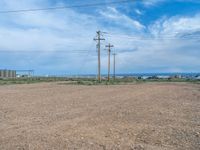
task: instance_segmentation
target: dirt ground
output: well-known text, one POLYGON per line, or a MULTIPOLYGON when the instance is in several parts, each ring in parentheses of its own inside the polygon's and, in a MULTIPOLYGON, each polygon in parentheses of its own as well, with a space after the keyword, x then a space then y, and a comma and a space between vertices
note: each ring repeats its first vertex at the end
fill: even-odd
POLYGON ((65 149, 100 150, 154 150, 200 150, 200 85, 183 83, 147 83, 131 85, 99 86, 66 85, 55 83, 38 83, 40 84, 22 85, 18 85, 0 86, 0 150, 61 150, 65 149))

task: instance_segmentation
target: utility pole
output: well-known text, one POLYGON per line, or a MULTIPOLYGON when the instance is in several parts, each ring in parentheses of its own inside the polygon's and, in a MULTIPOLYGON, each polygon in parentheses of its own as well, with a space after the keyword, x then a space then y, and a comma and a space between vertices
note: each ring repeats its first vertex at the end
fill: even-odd
POLYGON ((110 58, 111 48, 114 47, 114 46, 109 43, 109 44, 105 46, 108 47, 108 81, 110 81, 110 58))
POLYGON ((115 71, 116 67, 116 55, 118 54, 114 53, 113 54, 113 77, 115 81, 115 73, 116 69, 115 71))
POLYGON ((97 41, 98 55, 98 81, 101 82, 101 57, 100 59, 101 52, 100 54, 101 48, 101 40, 106 40, 103 38, 101 38, 101 31, 97 31, 97 38, 93 39, 96 41, 97 41))

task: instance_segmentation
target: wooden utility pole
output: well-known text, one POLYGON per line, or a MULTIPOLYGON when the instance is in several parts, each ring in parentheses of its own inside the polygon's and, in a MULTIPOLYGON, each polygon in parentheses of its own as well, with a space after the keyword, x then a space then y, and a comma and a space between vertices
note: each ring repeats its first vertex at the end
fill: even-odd
POLYGON ((101 52, 100 54, 101 48, 101 40, 106 40, 103 38, 101 38, 101 31, 97 31, 97 38, 93 39, 96 41, 97 41, 98 55, 98 81, 101 82, 101 60, 100 56, 101 52))
POLYGON ((113 53, 113 77, 115 81, 115 73, 116 69, 115 71, 116 67, 116 53, 113 53))
POLYGON ((109 43, 109 44, 105 46, 108 48, 108 81, 110 81, 110 58, 111 48, 114 47, 114 46, 109 43))

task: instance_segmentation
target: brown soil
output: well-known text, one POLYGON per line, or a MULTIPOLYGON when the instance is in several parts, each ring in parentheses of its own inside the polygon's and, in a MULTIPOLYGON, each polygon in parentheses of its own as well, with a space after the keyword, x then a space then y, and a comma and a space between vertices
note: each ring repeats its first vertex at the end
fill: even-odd
POLYGON ((66 85, 55 83, 41 83, 43 84, 21 85, 0 86, 0 150, 17 150, 49 150, 53 149, 60 150, 64 149, 101 150, 113 149, 128 150, 174 150, 178 149, 183 150, 196 150, 200 149, 200 85, 181 83, 160 83, 108 86, 88 86, 66 85))

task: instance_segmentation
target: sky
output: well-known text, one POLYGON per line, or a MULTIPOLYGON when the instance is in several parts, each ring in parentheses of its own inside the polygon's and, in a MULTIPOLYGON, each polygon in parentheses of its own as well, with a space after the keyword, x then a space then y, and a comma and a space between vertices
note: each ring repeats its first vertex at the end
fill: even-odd
MULTIPOLYGON (((196 0, 131 0, 125 3, 109 4, 109 2, 115 2, 121 0, 72 0, 19 0, 0 0, 0 69, 11 69, 20 70, 33 69, 37 75, 66 75, 93 74, 97 74, 97 56, 96 41, 92 40, 96 37, 96 31, 102 31, 102 38, 106 38, 101 44, 101 70, 103 74, 107 74, 108 52, 105 46, 110 43, 115 46, 112 49, 112 53, 117 53, 116 60, 116 73, 164 73, 183 72, 187 73, 196 72, 200 72, 200 1, 196 0), (96 3, 106 3, 97 7, 67 8, 69 9, 29 12, 7 13, 1 13, 4 11, 27 9, 82 5, 96 3)), ((113 69, 113 56, 111 56, 111 69, 113 69)))

